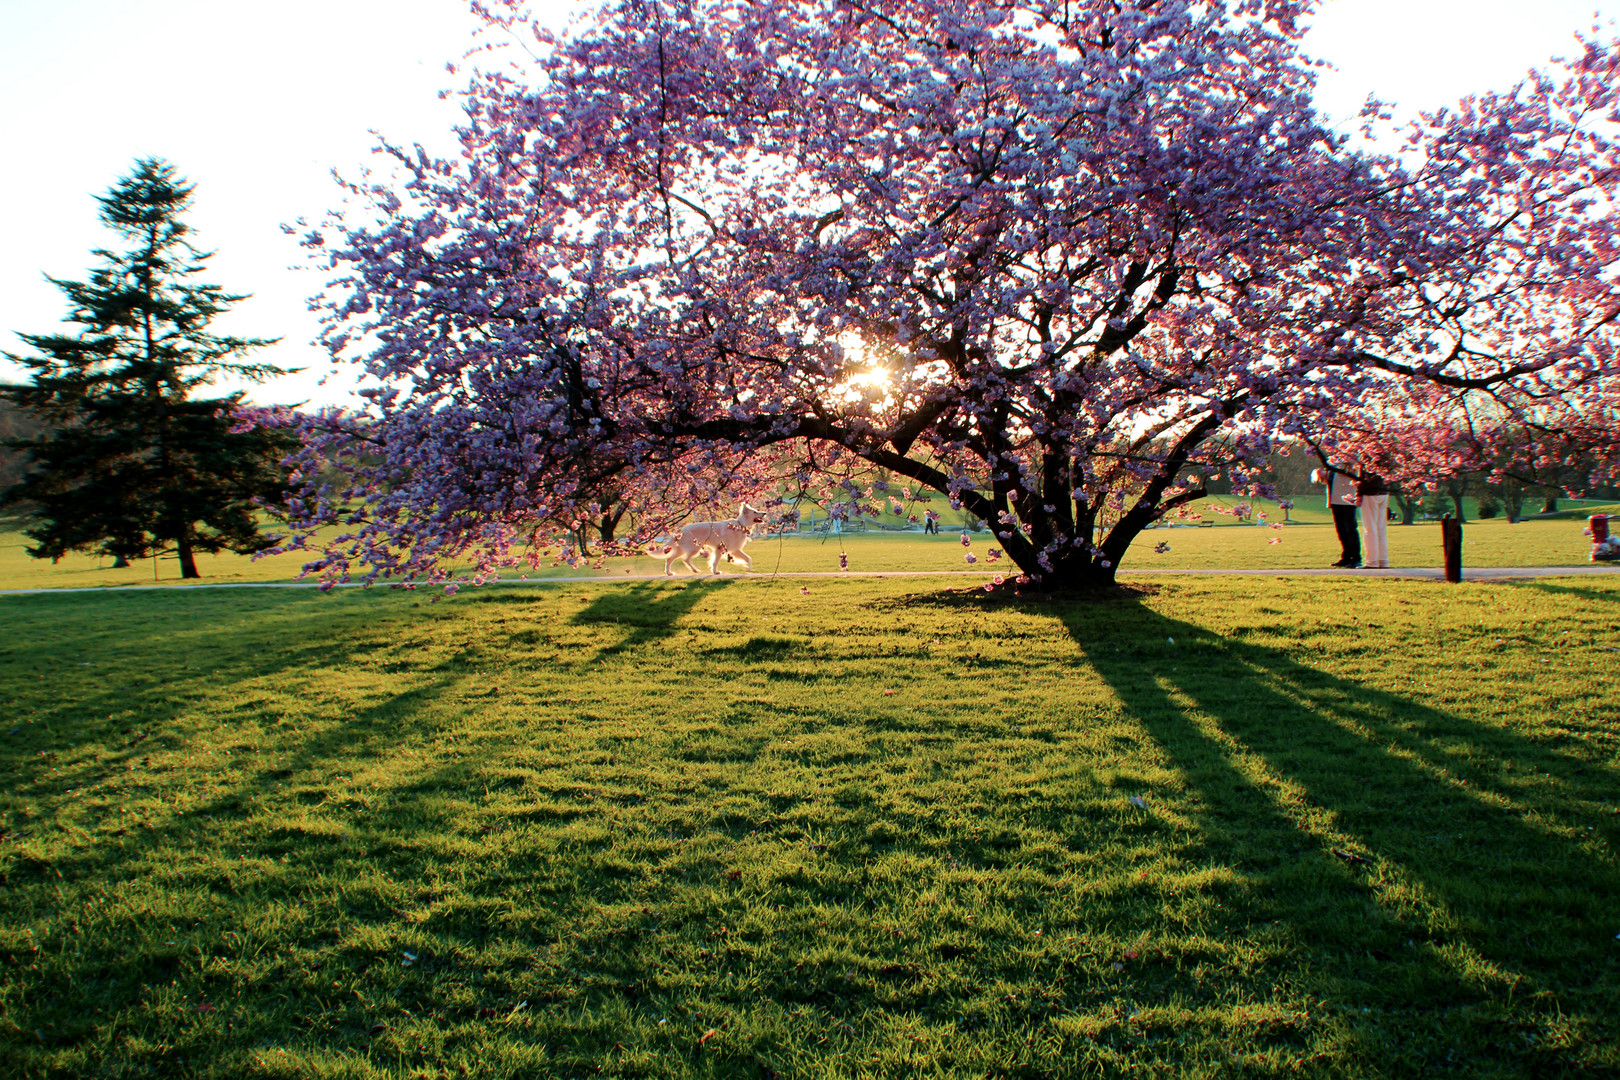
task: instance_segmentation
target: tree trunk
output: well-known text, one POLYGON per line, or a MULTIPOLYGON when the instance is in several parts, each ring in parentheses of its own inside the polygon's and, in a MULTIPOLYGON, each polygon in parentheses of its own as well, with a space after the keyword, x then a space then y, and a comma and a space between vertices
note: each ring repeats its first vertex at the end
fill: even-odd
POLYGON ((121 554, 116 556, 112 568, 116 569, 127 568, 131 565, 128 560, 124 555, 121 554))
POLYGON ((181 570, 181 579, 199 579, 200 575, 195 562, 189 528, 181 528, 180 535, 177 540, 177 555, 181 570))
POLYGON ((1455 520, 1460 524, 1466 521, 1463 505, 1463 497, 1466 489, 1463 481, 1449 481, 1445 486, 1445 491, 1453 501, 1455 512, 1455 520))
POLYGON ((598 530, 601 542, 604 547, 613 543, 615 538, 617 526, 622 519, 628 508, 628 503, 621 503, 616 510, 602 515, 598 524, 598 530))
POLYGON ((1510 482, 1504 486, 1502 495, 1506 517, 1510 524, 1518 523, 1524 516, 1523 511, 1525 492, 1523 486, 1516 482, 1510 482))
POLYGON ((1418 501, 1402 493, 1396 492, 1393 496, 1400 510, 1403 525, 1413 525, 1418 507, 1418 501))
MULTIPOLYGON (((1125 512, 1111 529, 1094 554, 1084 548, 1065 547, 1066 554, 1049 557, 1050 569, 1040 566, 1032 545, 1005 541, 1008 555, 1014 559, 1036 588, 1055 593, 1093 593, 1115 587, 1119 563, 1149 525, 1159 520, 1170 507, 1154 508, 1140 503, 1125 512)), ((1189 501, 1204 498, 1209 492, 1199 489, 1178 501, 1189 501)), ((1090 523, 1082 521, 1078 525, 1082 532, 1089 531, 1090 523)))
POLYGON ((1542 508, 1541 513, 1552 513, 1557 511, 1558 507, 1558 499, 1555 495, 1546 499, 1542 508))
POLYGON ((1033 572, 1027 567, 1019 567, 1030 580, 1029 588, 1060 594, 1084 594, 1112 588, 1116 585, 1117 564, 1105 558, 1095 559, 1083 553, 1076 554, 1061 560, 1051 560, 1051 570, 1037 566, 1033 572), (1102 565, 1106 560, 1110 565, 1102 565))

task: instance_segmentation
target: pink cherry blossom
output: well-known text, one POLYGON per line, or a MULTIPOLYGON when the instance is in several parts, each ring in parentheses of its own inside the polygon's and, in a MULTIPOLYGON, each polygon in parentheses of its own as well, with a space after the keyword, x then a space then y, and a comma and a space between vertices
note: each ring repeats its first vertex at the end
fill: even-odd
POLYGON ((1620 69, 1614 46, 1592 40, 1559 68, 1418 120, 1395 155, 1364 152, 1311 111, 1317 69, 1302 50, 1306 0, 1005 5, 883 0, 853 6, 794 0, 696 10, 613 0, 563 35, 534 30, 518 0, 483 0, 490 49, 464 95, 457 156, 388 148, 397 175, 347 184, 346 210, 308 233, 309 252, 335 282, 320 299, 328 350, 370 377, 362 413, 253 413, 250 422, 296 427, 305 439, 283 550, 313 549, 321 576, 445 580, 452 562, 488 573, 561 543, 559 562, 588 566, 590 530, 633 510, 635 551, 684 519, 719 520, 745 499, 779 496, 783 480, 839 522, 882 512, 887 487, 934 492, 991 527, 1020 574, 1051 590, 1106 583, 1142 530, 1207 495, 1204 477, 1228 476, 1241 496, 1265 496, 1260 469, 1274 446, 1305 446, 1339 466, 1364 457, 1392 480, 1481 468, 1530 478, 1580 458, 1589 479, 1612 474, 1620 457, 1620 318, 1620 152, 1612 127, 1620 69))

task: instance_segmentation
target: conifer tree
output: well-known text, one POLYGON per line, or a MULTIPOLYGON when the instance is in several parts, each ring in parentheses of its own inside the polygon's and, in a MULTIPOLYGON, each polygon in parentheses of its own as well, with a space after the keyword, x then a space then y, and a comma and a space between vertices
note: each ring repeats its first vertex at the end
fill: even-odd
POLYGON ((241 359, 275 340, 212 334, 210 322, 245 297, 199 280, 210 254, 194 248, 184 220, 194 190, 169 163, 157 158, 137 160, 133 171, 98 198, 100 219, 122 239, 122 248, 93 252, 101 261, 84 281, 50 279, 69 299, 71 332, 19 335, 35 353, 8 357, 32 370, 32 381, 0 391, 49 426, 41 437, 10 440, 9 445, 28 451, 30 467, 23 480, 0 492, 0 505, 26 505, 32 512, 30 555, 55 561, 70 551, 89 551, 123 560, 176 552, 183 578, 199 578, 195 554, 226 549, 246 553, 268 546, 254 519, 255 499, 275 496, 283 487, 287 436, 271 431, 233 431, 232 414, 243 395, 193 396, 222 374, 256 382, 283 372, 280 367, 241 359))

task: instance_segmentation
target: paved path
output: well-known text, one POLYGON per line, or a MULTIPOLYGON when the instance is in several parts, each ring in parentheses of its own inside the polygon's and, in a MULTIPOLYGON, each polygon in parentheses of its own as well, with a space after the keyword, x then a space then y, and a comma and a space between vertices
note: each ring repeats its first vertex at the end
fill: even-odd
MULTIPOLYGON (((1149 576, 1325 576, 1427 580, 1443 580, 1443 569, 1435 567, 1348 570, 1338 568, 1266 569, 1144 569, 1121 571, 1121 579, 1149 576)), ((167 584, 0 590, 0 596, 88 593, 188 589, 316 589, 315 582, 266 582, 262 583, 167 584)), ((1463 568, 1464 581, 1505 581, 1557 576, 1586 576, 1620 574, 1620 564, 1591 563, 1565 567, 1463 568)), ((995 571, 938 571, 851 572, 841 571, 723 574, 717 576, 726 580, 748 577, 756 579, 790 579, 955 577, 979 583, 995 571)), ((661 574, 628 574, 620 576, 555 577, 526 579, 506 577, 494 585, 531 586, 584 583, 634 583, 692 580, 693 575, 679 575, 671 579, 661 574)), ((361 587, 357 582, 342 587, 361 587)))

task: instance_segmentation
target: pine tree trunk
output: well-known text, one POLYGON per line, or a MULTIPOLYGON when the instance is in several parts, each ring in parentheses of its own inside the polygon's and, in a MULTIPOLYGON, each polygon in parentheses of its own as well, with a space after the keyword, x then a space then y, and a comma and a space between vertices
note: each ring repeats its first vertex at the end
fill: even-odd
POLYGON ((113 569, 128 568, 130 564, 126 557, 122 555, 117 555, 112 566, 113 569))
POLYGON ((199 579, 200 575, 195 562, 194 555, 188 528, 183 528, 177 542, 177 555, 181 570, 181 579, 199 579))

